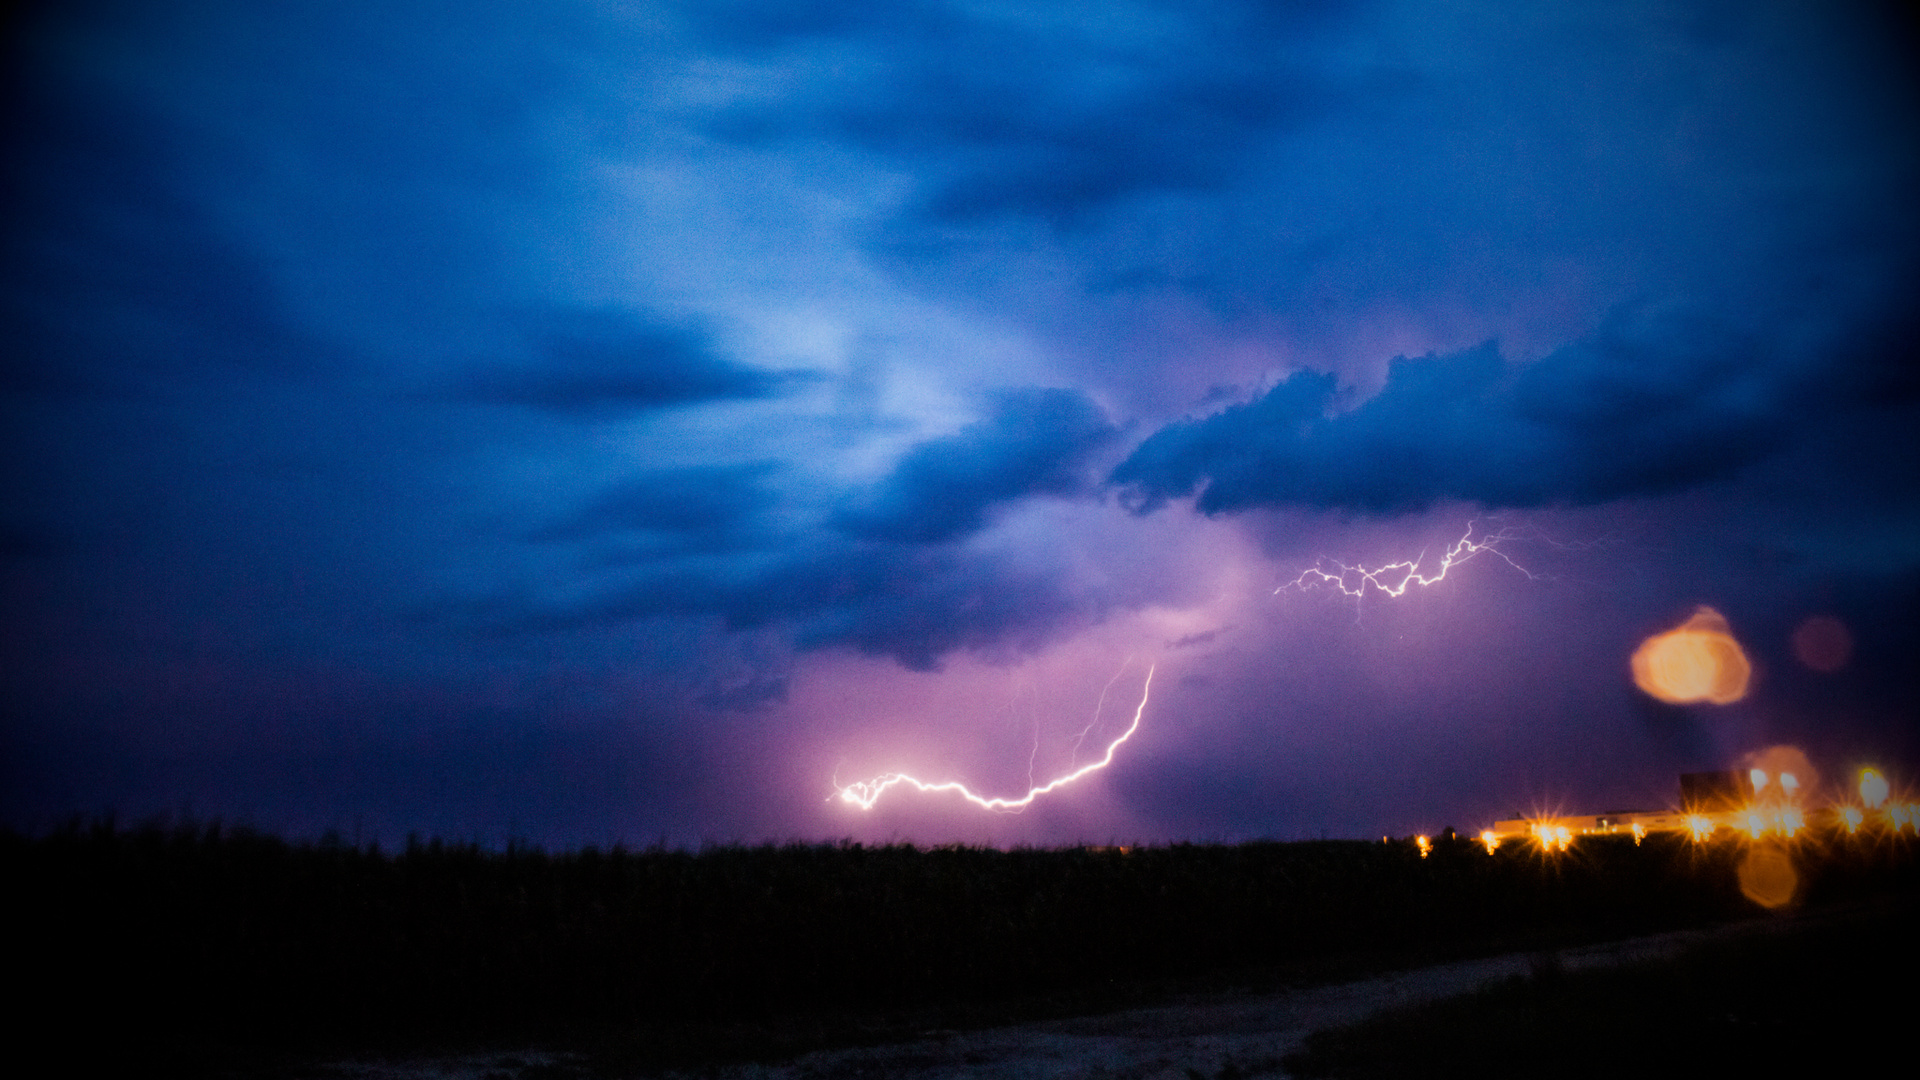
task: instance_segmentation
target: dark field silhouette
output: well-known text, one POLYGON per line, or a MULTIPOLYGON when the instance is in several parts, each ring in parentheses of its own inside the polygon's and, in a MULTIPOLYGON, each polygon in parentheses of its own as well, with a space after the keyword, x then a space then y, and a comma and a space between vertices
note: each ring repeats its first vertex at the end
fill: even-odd
MULTIPOLYGON (((1462 838, 1442 837, 1424 859, 1412 842, 1337 841, 1042 850, 818 844, 678 850, 498 850, 431 840, 391 852, 329 840, 303 844, 213 824, 124 829, 94 823, 31 838, 7 833, 0 848, 23 945, 21 979, 34 997, 24 1031, 69 1031, 76 1016, 101 1039, 62 1053, 198 1069, 258 1071, 301 1056, 370 1050, 542 1044, 579 1047, 631 1067, 768 1056, 922 1030, 1127 1007, 1198 989, 1266 989, 1476 954, 1542 948, 1724 921, 1759 913, 1737 884, 1738 842, 1695 844, 1673 837, 1591 837, 1552 857, 1515 843, 1490 853, 1462 838)), ((1910 835, 1807 841, 1793 852, 1802 882, 1795 908, 1915 893, 1916 867, 1910 835)))
POLYGON ((1717 938, 1665 961, 1566 973, 1548 958, 1526 976, 1515 976, 1475 992, 1410 1008, 1383 1011, 1356 1024, 1316 1032, 1278 1064, 1298 1077, 1376 1078, 1550 1076, 1557 1078, 1675 1076, 1844 1076, 1911 1067, 1912 976, 1920 956, 1920 909, 1910 902, 1851 905, 1837 917, 1796 920, 1717 938))

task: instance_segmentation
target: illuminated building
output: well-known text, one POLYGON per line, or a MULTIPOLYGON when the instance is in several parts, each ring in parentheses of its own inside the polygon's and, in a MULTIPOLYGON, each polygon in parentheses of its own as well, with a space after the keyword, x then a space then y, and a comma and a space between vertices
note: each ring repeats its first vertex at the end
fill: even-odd
POLYGON ((1579 837, 1599 835, 1632 835, 1637 842, 1654 833, 1674 833, 1704 842, 1726 834, 1749 840, 1793 840, 1806 830, 1855 836, 1866 828, 1920 834, 1920 806, 1909 798, 1889 799, 1887 782, 1876 769, 1859 771, 1859 801, 1811 796, 1801 778, 1790 771, 1771 772, 1759 767, 1746 770, 1681 775, 1679 809, 1628 811, 1591 815, 1542 814, 1498 820, 1478 838, 1489 854, 1507 840, 1528 841, 1547 851, 1564 851, 1579 837))

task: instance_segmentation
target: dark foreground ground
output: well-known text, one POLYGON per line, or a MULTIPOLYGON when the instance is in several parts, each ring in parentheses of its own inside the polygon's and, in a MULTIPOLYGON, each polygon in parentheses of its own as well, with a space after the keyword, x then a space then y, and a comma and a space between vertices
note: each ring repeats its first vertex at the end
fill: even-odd
POLYGON ((1577 1078, 1675 1076, 1783 1077, 1911 1075, 1920 1053, 1914 1019, 1920 996, 1920 913, 1910 899, 1770 918, 1711 938, 1660 961, 1569 971, 1549 953, 1529 970, 1465 995, 1376 1014, 1358 1023, 1317 1032, 1277 1063, 1285 1074, 1303 1077, 1396 1078, 1475 1076, 1577 1078))
POLYGON ((878 1045, 818 1049, 783 1062, 716 1064, 661 1072, 615 1068, 604 1058, 548 1050, 342 1059, 315 1063, 304 1075, 319 1080, 578 1080, 610 1075, 634 1078, 699 1076, 711 1080, 823 1080, 880 1076, 892 1080, 1204 1080, 1273 1076, 1655 1077, 1672 1075, 1815 1076, 1856 1074, 1866 1062, 1883 1062, 1898 1076, 1912 1039, 1902 1020, 1912 1001, 1888 972, 1912 969, 1912 907, 1873 902, 1764 916, 1728 924, 1588 946, 1456 961, 1343 982, 1261 993, 1214 993, 1109 1013, 975 1029, 910 1032, 878 1045), (1803 1008, 1812 989, 1854 975, 1857 992, 1829 993, 1803 1008))
MULTIPOLYGON (((1536 956, 1596 941, 1739 921, 1760 911, 1738 888, 1741 843, 1594 838, 1554 857, 1513 844, 1494 852, 1443 839, 1426 859, 1409 843, 1337 842, 1036 851, 831 845, 564 854, 419 843, 393 853, 332 843, 300 845, 217 827, 117 829, 87 825, 40 838, 0 837, 22 943, 19 977, 37 992, 22 1029, 29 1035, 71 1030, 75 1016, 100 1038, 53 1047, 76 1065, 214 1075, 304 1075, 320 1062, 545 1045, 572 1055, 525 1069, 624 1076, 794 1059, 842 1048, 895 1044, 930 1031, 962 1032, 1264 995, 1477 956, 1536 956)), ((1526 1058, 1569 1031, 1690 1030, 1683 1010, 1724 995, 1705 973, 1672 994, 1586 982, 1549 964, 1473 1008, 1487 1015, 1406 1021, 1447 1032, 1485 1028, 1454 1047, 1424 1029, 1313 1041, 1291 1067, 1341 1076, 1370 1066, 1352 1047, 1428 1047, 1426 1061, 1456 1062, 1481 1040, 1526 1058)), ((1898 986, 1910 985, 1912 940, 1888 929, 1909 926, 1917 873, 1910 834, 1800 839, 1793 911, 1900 910, 1863 934, 1898 986)), ((1817 942, 1768 967, 1711 962, 1743 989, 1790 976, 1814 996, 1874 973, 1817 942)), ((1820 1024, 1877 1013, 1823 999, 1807 1005, 1820 1024)), ((1280 1070, 1271 1056, 1208 1066, 1202 1076, 1280 1070)), ((1764 995, 1721 1011, 1775 1025, 1764 995)), ((1410 1075, 1406 1058, 1387 1060, 1380 1075, 1410 1075)))

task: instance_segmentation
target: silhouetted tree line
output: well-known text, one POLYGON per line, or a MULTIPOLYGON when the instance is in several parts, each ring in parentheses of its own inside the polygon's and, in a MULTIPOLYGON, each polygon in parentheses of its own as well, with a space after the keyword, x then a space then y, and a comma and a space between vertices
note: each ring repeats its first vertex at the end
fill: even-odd
MULTIPOLYGON (((103 1030, 244 1045, 356 1047, 424 1039, 560 1039, 632 1025, 752 1024, 805 1015, 854 1015, 1206 978, 1283 979, 1338 963, 1435 958, 1467 951, 1672 928, 1754 912, 1736 885, 1737 844, 1697 847, 1676 839, 1589 838, 1555 857, 1515 843, 1490 854, 1462 838, 1442 837, 1424 860, 1411 842, 1336 841, 1050 850, 824 844, 670 850, 545 850, 412 841, 394 853, 332 840, 303 844, 215 824, 119 828, 81 823, 39 837, 1 836, 23 980, 49 1020, 82 1017, 103 1030)), ((1799 855, 1808 901, 1914 887, 1916 867, 1905 843, 1809 846, 1799 855)))

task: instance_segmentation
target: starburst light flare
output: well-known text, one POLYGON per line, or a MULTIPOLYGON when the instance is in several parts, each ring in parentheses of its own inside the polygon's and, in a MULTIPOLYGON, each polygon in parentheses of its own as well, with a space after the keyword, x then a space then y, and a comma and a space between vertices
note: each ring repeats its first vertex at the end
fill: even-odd
POLYGON ((904 785, 925 793, 957 792, 968 801, 984 809, 1008 813, 1018 813, 1040 796, 1050 793, 1110 764, 1119 746, 1129 740, 1139 727, 1148 703, 1155 666, 1149 665, 1140 698, 1129 726, 1107 746, 1102 757, 1043 784, 1031 786, 1024 795, 1014 798, 980 796, 959 781, 928 782, 904 773, 887 773, 869 780, 840 785, 835 779, 836 792, 828 801, 836 798, 870 811, 885 792, 894 787, 904 785))

